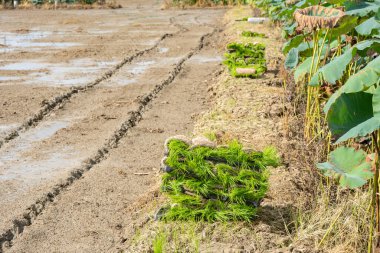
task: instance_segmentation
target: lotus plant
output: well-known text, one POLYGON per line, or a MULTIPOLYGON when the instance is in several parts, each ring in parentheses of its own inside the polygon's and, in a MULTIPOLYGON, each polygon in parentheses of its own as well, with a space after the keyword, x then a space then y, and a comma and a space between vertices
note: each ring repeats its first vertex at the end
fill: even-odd
MULTIPOLYGON (((330 41, 328 37, 330 30, 335 27, 340 19, 344 16, 344 12, 338 9, 324 7, 322 6, 313 6, 297 10, 294 13, 294 17, 298 24, 297 29, 301 31, 305 29, 312 33, 313 40, 312 43, 313 47, 312 52, 312 56, 310 64, 308 82, 310 84, 312 78, 322 63, 321 58, 328 53, 326 51, 329 49, 325 47, 325 43, 330 41)), ((305 137, 308 139, 321 135, 322 131, 322 127, 319 96, 320 92, 320 85, 315 86, 308 85, 307 90, 307 99, 305 123, 305 137)))

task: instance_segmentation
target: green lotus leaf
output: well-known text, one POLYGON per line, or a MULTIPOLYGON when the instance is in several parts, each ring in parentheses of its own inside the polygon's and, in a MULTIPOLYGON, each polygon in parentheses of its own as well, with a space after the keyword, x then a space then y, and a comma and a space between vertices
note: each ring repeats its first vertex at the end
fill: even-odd
POLYGON ((313 76, 309 84, 311 86, 317 86, 320 84, 319 81, 320 77, 321 77, 329 83, 333 84, 341 78, 346 70, 346 69, 348 65, 352 60, 356 52, 356 48, 351 48, 341 55, 335 58, 327 64, 319 69, 313 76))
POLYGON ((283 51, 284 53, 288 53, 290 50, 290 49, 298 47, 303 41, 304 40, 304 36, 302 35, 298 35, 294 37, 290 40, 285 43, 283 47, 283 51))
POLYGON ((342 93, 331 106, 327 116, 328 125, 333 135, 340 137, 336 142, 336 144, 354 137, 365 136, 380 128, 380 87, 374 89, 373 94, 366 92, 346 93, 342 93))
POLYGON ((363 91, 367 89, 371 86, 375 84, 379 81, 380 73, 380 57, 378 57, 373 60, 367 64, 367 66, 350 77, 342 88, 343 92, 348 93, 363 91))
POLYGON ((377 13, 380 7, 380 0, 376 0, 372 2, 364 1, 346 1, 344 4, 346 8, 346 10, 345 14, 348 15, 364 17, 371 13, 377 13))
POLYGON ((285 61, 285 68, 288 69, 292 69, 296 67, 298 63, 298 59, 299 55, 298 50, 297 48, 292 48, 287 55, 285 61))
MULTIPOLYGON (((314 42, 310 41, 311 42, 303 42, 296 47, 298 50, 300 58, 301 57, 309 57, 313 55, 313 52, 314 42)), ((337 40, 335 40, 330 43, 330 47, 326 44, 323 45, 323 50, 322 48, 321 56, 324 57, 328 49, 328 47, 331 48, 333 48, 337 46, 337 40)), ((323 43, 323 41, 321 38, 319 41, 319 47, 321 47, 323 43)))
MULTIPOLYGON (((309 57, 303 62, 295 69, 294 76, 295 81, 298 82, 304 78, 306 74, 310 73, 310 70, 312 62, 312 57, 309 57)), ((315 67, 317 63, 318 62, 314 61, 314 66, 312 67, 315 67)))
POLYGON ((336 141, 336 144, 347 140, 351 138, 360 137, 365 136, 379 129, 380 129, 380 119, 377 117, 373 117, 351 129, 345 134, 336 141))
POLYGON ((360 54, 361 51, 364 56, 369 48, 379 53, 380 51, 380 40, 378 39, 370 39, 361 42, 355 45, 355 46, 360 54))
MULTIPOLYGON (((351 129, 338 139, 337 143, 348 140, 348 139, 357 137, 361 136, 365 136, 379 129, 380 129, 380 87, 374 89, 372 94, 366 93, 372 95, 372 117, 365 121, 364 121, 351 129)), ((371 101, 366 100, 361 102, 362 104, 357 105, 364 109, 363 114, 368 114, 369 111, 367 103, 371 103, 371 101)), ((359 94, 357 93, 347 93, 350 94, 359 94)), ((355 115, 353 115, 359 117, 361 116, 355 115)), ((354 112, 349 112, 352 114, 354 112)))
POLYGON ((340 56, 336 57, 327 64, 319 69, 313 76, 309 84, 311 86, 318 86, 320 78, 322 78, 329 83, 333 84, 341 78, 345 72, 348 65, 352 60, 356 53, 364 55, 368 49, 372 49, 376 51, 379 50, 380 41, 375 39, 370 40, 366 40, 361 42, 357 44, 353 47, 347 50, 340 56))
POLYGON ((378 31, 380 28, 380 22, 373 17, 369 19, 357 26, 355 29, 360 35, 367 36, 371 35, 374 30, 378 31))
POLYGON ((333 135, 342 136, 354 127, 367 120, 373 117, 372 102, 372 94, 361 92, 357 93, 348 93, 350 94, 343 93, 331 106, 327 116, 328 122, 329 127, 333 135))
POLYGON ((303 52, 307 50, 310 50, 311 54, 312 52, 312 51, 314 43, 312 42, 302 42, 302 43, 298 45, 299 46, 295 48, 297 48, 299 53, 303 52))
POLYGON ((347 34, 353 30, 357 25, 358 17, 354 16, 345 16, 343 17, 342 17, 338 24, 339 25, 335 28, 331 29, 330 33, 333 38, 336 38, 344 34, 347 34))
POLYGON ((342 93, 352 93, 357 92, 364 91, 368 89, 375 84, 379 82, 380 70, 380 57, 377 57, 369 63, 361 70, 355 74, 350 77, 344 85, 340 88, 330 97, 328 101, 324 107, 324 112, 327 113, 331 106, 342 93))
POLYGON ((297 23, 295 22, 292 24, 284 27, 283 30, 285 33, 285 37, 292 35, 293 35, 297 26, 297 23))
POLYGON ((367 181, 373 177, 373 173, 371 170, 371 164, 365 160, 367 155, 363 150, 355 150, 354 148, 340 147, 335 150, 329 154, 328 162, 316 164, 318 168, 323 171, 324 175, 333 177, 339 180, 339 184, 344 187, 355 188, 363 186, 367 181))

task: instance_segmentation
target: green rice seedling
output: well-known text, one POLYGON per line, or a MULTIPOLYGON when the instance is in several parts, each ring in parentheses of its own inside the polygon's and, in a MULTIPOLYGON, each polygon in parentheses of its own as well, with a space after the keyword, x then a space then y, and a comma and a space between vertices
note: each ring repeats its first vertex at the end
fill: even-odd
POLYGON ((232 76, 237 77, 245 77, 256 78, 262 75, 267 70, 266 66, 265 53, 265 45, 259 43, 257 44, 250 43, 246 44, 238 43, 231 43, 227 45, 228 53, 225 54, 225 60, 223 63, 227 66, 232 76))
POLYGON ((266 38, 266 35, 262 33, 260 33, 249 31, 243 31, 242 34, 243 37, 257 37, 266 38))
POLYGON ((268 190, 268 175, 267 166, 277 166, 280 162, 274 148, 267 148, 264 152, 250 151, 245 151, 240 143, 233 141, 229 145, 215 148, 201 146, 193 148, 181 140, 174 139, 168 143, 169 153, 165 163, 168 168, 162 177, 161 190, 167 194, 171 203, 163 217, 164 220, 220 221, 239 220, 249 221, 256 215, 257 208, 268 190))
POLYGON ((153 252, 156 253, 162 253, 166 252, 164 250, 166 241, 166 237, 165 233, 161 232, 159 232, 156 236, 153 242, 153 252))

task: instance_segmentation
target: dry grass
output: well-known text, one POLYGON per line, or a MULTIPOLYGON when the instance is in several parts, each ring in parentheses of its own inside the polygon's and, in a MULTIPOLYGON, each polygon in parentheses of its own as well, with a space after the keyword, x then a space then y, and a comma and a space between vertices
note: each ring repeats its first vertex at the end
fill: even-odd
POLYGON ((329 188, 325 185, 319 187, 320 191, 316 197, 313 207, 308 210, 300 210, 296 217, 296 229, 293 238, 294 245, 302 245, 303 248, 318 249, 323 252, 338 253, 367 252, 367 246, 369 237, 370 223, 370 214, 371 210, 369 205, 371 197, 369 192, 365 191, 359 190, 353 192, 341 191, 334 187, 330 187, 330 191, 325 190, 329 188))

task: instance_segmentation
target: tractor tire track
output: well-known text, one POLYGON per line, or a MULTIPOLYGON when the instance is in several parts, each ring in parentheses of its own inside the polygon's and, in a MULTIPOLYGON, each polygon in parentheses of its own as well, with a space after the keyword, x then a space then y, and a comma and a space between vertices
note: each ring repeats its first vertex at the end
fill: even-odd
MULTIPOLYGON (((68 178, 64 182, 57 185, 49 192, 45 194, 29 207, 24 215, 13 220, 13 226, 0 234, 0 253, 4 252, 5 249, 11 247, 15 238, 22 233, 25 227, 32 225, 34 220, 38 216, 47 208, 49 204, 55 200, 57 196, 76 181, 82 178, 84 173, 107 158, 107 154, 113 149, 117 148, 121 139, 127 135, 128 131, 138 124, 147 108, 161 91, 167 86, 171 84, 180 73, 183 68, 184 63, 201 50, 205 45, 205 39, 215 34, 218 31, 215 27, 212 32, 202 35, 199 40, 198 45, 177 62, 167 78, 157 85, 148 93, 138 99, 138 108, 129 112, 129 116, 111 136, 101 148, 94 155, 89 158, 78 168, 73 170, 68 178)), ((120 69, 126 63, 120 65, 118 69, 120 69)), ((74 92, 65 100, 68 100, 75 92, 74 92)), ((42 120, 42 116, 37 122, 42 120)), ((61 103, 57 101, 57 105, 61 103)))
MULTIPOLYGON (((189 29, 175 22, 176 17, 171 17, 169 20, 170 24, 178 29, 178 31, 174 33, 166 33, 157 40, 152 47, 139 51, 132 55, 124 58, 124 59, 110 70, 107 71, 94 81, 87 84, 83 86, 76 86, 72 88, 67 92, 53 98, 48 101, 44 102, 44 106, 40 110, 30 117, 14 130, 7 134, 0 142, 0 149, 7 143, 18 137, 21 133, 27 131, 27 130, 36 126, 47 116, 54 110, 62 108, 65 103, 69 102, 72 96, 81 92, 83 93, 103 82, 109 79, 122 68, 126 65, 132 63, 136 59, 146 54, 155 50, 165 39, 173 37, 185 32, 189 29)), ((177 16, 184 15, 181 14, 177 16)))

